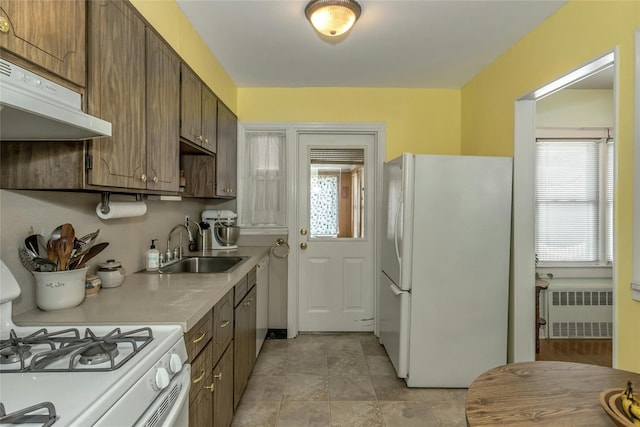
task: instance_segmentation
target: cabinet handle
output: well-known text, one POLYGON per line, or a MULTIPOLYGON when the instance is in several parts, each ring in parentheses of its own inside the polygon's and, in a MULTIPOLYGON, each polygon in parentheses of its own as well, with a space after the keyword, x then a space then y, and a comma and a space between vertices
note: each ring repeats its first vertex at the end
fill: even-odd
POLYGON ((152 180, 154 183, 158 183, 159 180, 157 176, 154 176, 152 179, 152 180))
POLYGON ((147 178, 146 174, 142 174, 140 177, 141 181, 146 183, 147 182, 147 178))
POLYGON ((251 299, 247 300, 244 304, 244 306, 248 306, 251 305, 251 304, 253 300, 254 299, 251 299))
POLYGON ((221 372, 217 374, 214 374, 214 378, 220 381, 222 380, 222 374, 221 372))
POLYGON ((193 384, 196 384, 200 382, 204 378, 205 374, 205 370, 202 370, 202 371, 201 375, 197 378, 193 380, 192 381, 193 384))
POLYGON ((6 33, 9 31, 10 27, 9 23, 4 17, 0 17, 0 32, 5 33, 6 33))
POLYGON ((215 387, 214 383, 210 384, 212 385, 206 386, 203 388, 209 389, 211 393, 213 393, 215 388, 215 387))
POLYGON ((220 328, 224 328, 230 324, 230 321, 229 320, 225 320, 220 323, 220 328))
POLYGON ((203 136, 201 135, 199 135, 195 138, 199 141, 203 141, 203 136))
POLYGON ((209 143, 208 138, 205 138, 204 141, 205 144, 208 144, 209 143))
POLYGON ((192 341, 192 343, 196 344, 203 340, 206 335, 206 333, 205 332, 201 332, 201 335, 197 338, 192 341))

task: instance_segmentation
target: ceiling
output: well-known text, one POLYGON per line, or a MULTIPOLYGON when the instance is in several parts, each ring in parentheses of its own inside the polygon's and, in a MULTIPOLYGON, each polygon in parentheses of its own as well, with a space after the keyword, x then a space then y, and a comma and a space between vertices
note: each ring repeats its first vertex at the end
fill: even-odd
POLYGON ((368 87, 405 88, 459 88, 567 2, 561 0, 361 0, 362 15, 350 33, 337 43, 329 43, 313 30, 303 14, 307 1, 291 0, 176 0, 178 4, 211 51, 238 87, 368 87))

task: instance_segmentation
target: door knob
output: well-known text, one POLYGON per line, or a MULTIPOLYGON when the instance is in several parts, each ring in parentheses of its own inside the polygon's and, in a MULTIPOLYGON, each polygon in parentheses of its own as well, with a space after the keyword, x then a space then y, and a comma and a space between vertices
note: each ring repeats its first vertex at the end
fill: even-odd
POLYGON ((7 33, 8 32, 10 28, 10 24, 9 23, 4 17, 0 17, 0 32, 5 33, 7 33))
POLYGON ((300 248, 303 250, 305 250, 307 247, 308 246, 306 242, 302 242, 301 244, 300 242, 300 248))
POLYGON ((302 235, 306 235, 307 234, 307 230, 306 228, 302 228, 300 231, 301 236, 302 235))

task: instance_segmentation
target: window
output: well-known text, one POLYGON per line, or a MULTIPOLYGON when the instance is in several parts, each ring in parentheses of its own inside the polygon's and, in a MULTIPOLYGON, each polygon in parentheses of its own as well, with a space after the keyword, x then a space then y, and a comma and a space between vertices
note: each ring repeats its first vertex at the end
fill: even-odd
POLYGON ((364 238, 364 220, 365 216, 364 207, 365 150, 358 148, 311 148, 309 154, 309 230, 310 238, 364 238))
POLYGON ((338 198, 340 171, 336 172, 321 172, 316 175, 311 175, 310 192, 310 235, 316 237, 335 237, 339 234, 338 221, 338 198))
POLYGON ((284 130, 280 131, 269 131, 247 130, 244 134, 240 173, 242 174, 242 184, 239 202, 239 215, 240 225, 249 226, 285 226, 285 213, 286 209, 285 190, 285 148, 286 134, 284 130))
POLYGON ((539 263, 567 265, 572 263, 578 265, 606 265, 612 263, 613 257, 613 142, 606 139, 581 140, 559 139, 539 139, 536 143, 536 252, 539 263))

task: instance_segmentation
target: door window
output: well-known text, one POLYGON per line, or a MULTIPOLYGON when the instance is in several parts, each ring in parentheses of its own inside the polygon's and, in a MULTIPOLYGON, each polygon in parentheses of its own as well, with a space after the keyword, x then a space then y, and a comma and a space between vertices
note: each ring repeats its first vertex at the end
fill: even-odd
POLYGON ((365 204, 365 150, 349 148, 332 149, 320 148, 311 148, 309 166, 309 232, 310 238, 364 238, 365 204))

